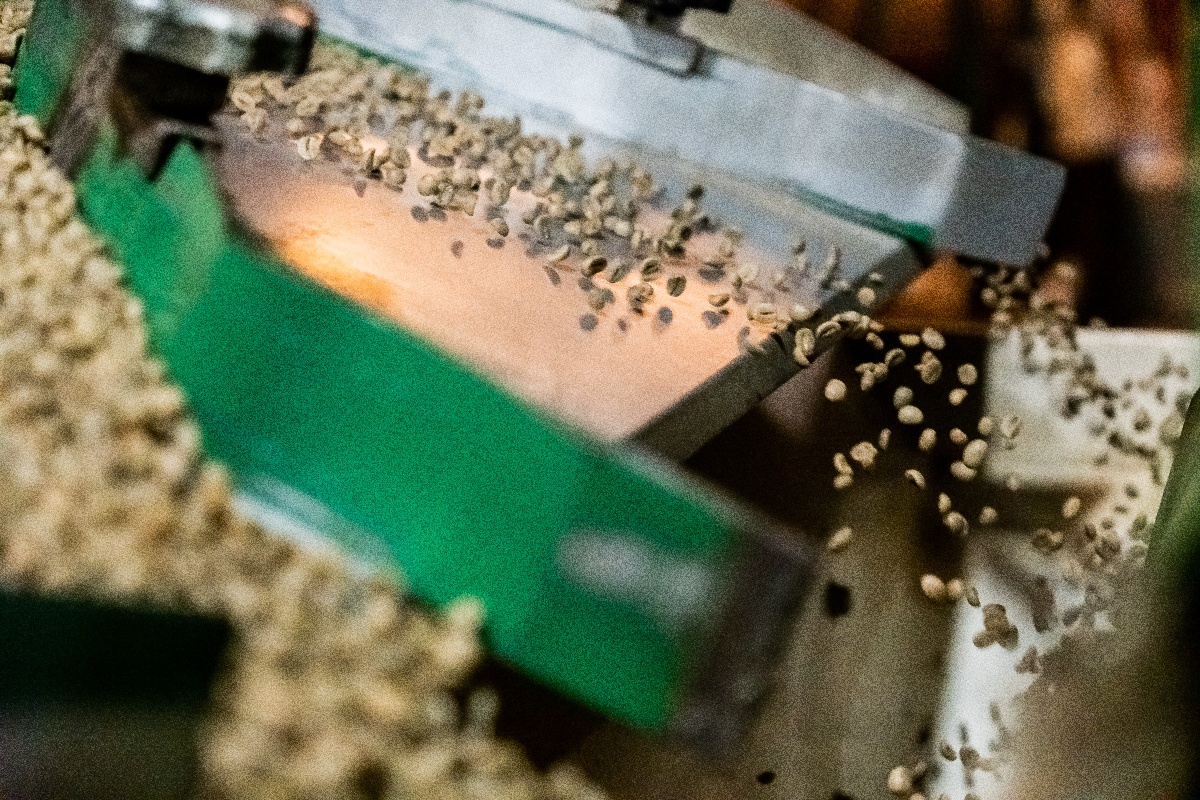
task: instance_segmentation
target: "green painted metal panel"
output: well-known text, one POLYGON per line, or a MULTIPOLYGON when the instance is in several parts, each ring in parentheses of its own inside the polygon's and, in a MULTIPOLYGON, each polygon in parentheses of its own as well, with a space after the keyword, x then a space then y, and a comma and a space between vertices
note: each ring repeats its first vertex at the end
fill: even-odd
POLYGON ((37 0, 15 69, 14 76, 18 91, 17 105, 21 113, 32 114, 44 125, 48 124, 61 102, 79 63, 86 38, 87 29, 83 18, 77 14, 66 0, 37 0))

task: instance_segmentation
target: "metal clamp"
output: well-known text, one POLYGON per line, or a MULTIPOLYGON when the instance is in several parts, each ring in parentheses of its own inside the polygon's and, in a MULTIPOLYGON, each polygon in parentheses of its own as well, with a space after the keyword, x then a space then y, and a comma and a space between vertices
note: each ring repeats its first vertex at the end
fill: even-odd
POLYGON ((116 124, 121 147, 149 177, 155 177, 179 140, 212 143, 217 139, 209 121, 224 103, 230 79, 241 72, 265 70, 297 75, 306 68, 316 34, 316 14, 299 0, 249 2, 244 0, 79 0, 79 12, 90 22, 89 53, 70 90, 69 98, 51 127, 51 153, 55 164, 72 177, 81 167, 105 118, 116 124))

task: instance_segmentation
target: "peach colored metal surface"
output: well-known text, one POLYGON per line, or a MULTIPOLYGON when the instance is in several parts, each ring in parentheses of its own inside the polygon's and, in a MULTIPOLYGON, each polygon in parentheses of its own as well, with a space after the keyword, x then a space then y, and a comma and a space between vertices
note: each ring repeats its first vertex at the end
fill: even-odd
MULTIPOLYGON (((768 329, 747 322, 746 307, 732 303, 720 314, 707 301, 708 294, 729 289, 728 280, 712 284, 697 276, 698 258, 716 250, 718 235, 700 232, 690 241, 687 259, 664 259, 664 274, 685 273, 689 283, 680 297, 669 297, 663 279, 655 281, 655 295, 642 314, 633 312, 623 296, 638 272, 613 285, 603 273, 594 277, 595 286, 612 289, 617 302, 596 313, 588 306, 578 270, 559 269, 552 280, 544 264, 549 247, 535 243, 519 216, 534 198, 516 192, 505 214, 513 232, 505 240, 495 236, 481 211, 473 217, 433 209, 414 190, 420 175, 433 170, 415 157, 402 193, 355 177, 333 159, 303 162, 283 136, 259 141, 225 118, 225 145, 220 158, 221 179, 240 218, 302 273, 408 328, 517 396, 604 441, 641 438, 669 455, 685 456, 793 374, 789 336, 780 345, 767 338, 768 329), (765 354, 747 354, 740 341, 765 341, 765 354), (580 320, 589 313, 599 318, 595 330, 585 330, 580 320)), ((810 249, 817 264, 831 242, 843 248, 846 278, 857 285, 874 269, 887 274, 880 298, 908 280, 919 269, 914 254, 897 240, 760 191, 743 189, 719 199, 748 234, 739 257, 763 265, 763 273, 786 257, 788 214, 797 236, 811 230, 810 249)), ((750 301, 771 300, 788 309, 795 302, 839 304, 810 281, 781 291, 752 292, 750 301)), ((640 215, 638 225, 666 227, 666 211, 651 208, 640 215)), ((839 303, 854 303, 851 291, 839 303)))

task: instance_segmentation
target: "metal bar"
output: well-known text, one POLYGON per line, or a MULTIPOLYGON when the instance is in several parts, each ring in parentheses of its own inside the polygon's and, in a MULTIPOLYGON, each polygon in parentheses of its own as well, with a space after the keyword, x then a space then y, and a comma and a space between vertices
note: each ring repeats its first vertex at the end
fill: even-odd
POLYGON ((480 89, 504 110, 591 132, 778 187, 926 247, 992 262, 1027 264, 1035 258, 1062 188, 1065 171, 1055 163, 988 141, 944 130, 914 117, 709 50, 691 75, 682 76, 624 55, 577 34, 470 0, 320 0, 317 5, 325 32, 431 71, 437 81, 480 89))

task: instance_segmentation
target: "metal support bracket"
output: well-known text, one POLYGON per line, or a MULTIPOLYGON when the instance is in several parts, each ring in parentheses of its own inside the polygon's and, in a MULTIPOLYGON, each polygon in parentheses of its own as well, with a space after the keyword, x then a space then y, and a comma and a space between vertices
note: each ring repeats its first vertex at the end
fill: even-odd
POLYGON ((69 89, 66 102, 49 128, 53 163, 73 178, 81 167, 105 118, 116 123, 122 149, 153 180, 178 142, 186 139, 205 146, 219 140, 210 119, 225 101, 230 77, 243 72, 263 69, 298 74, 306 67, 317 28, 314 12, 300 2, 261 2, 248 4, 229 2, 134 2, 130 0, 78 0, 77 11, 88 20, 87 54, 69 89))

